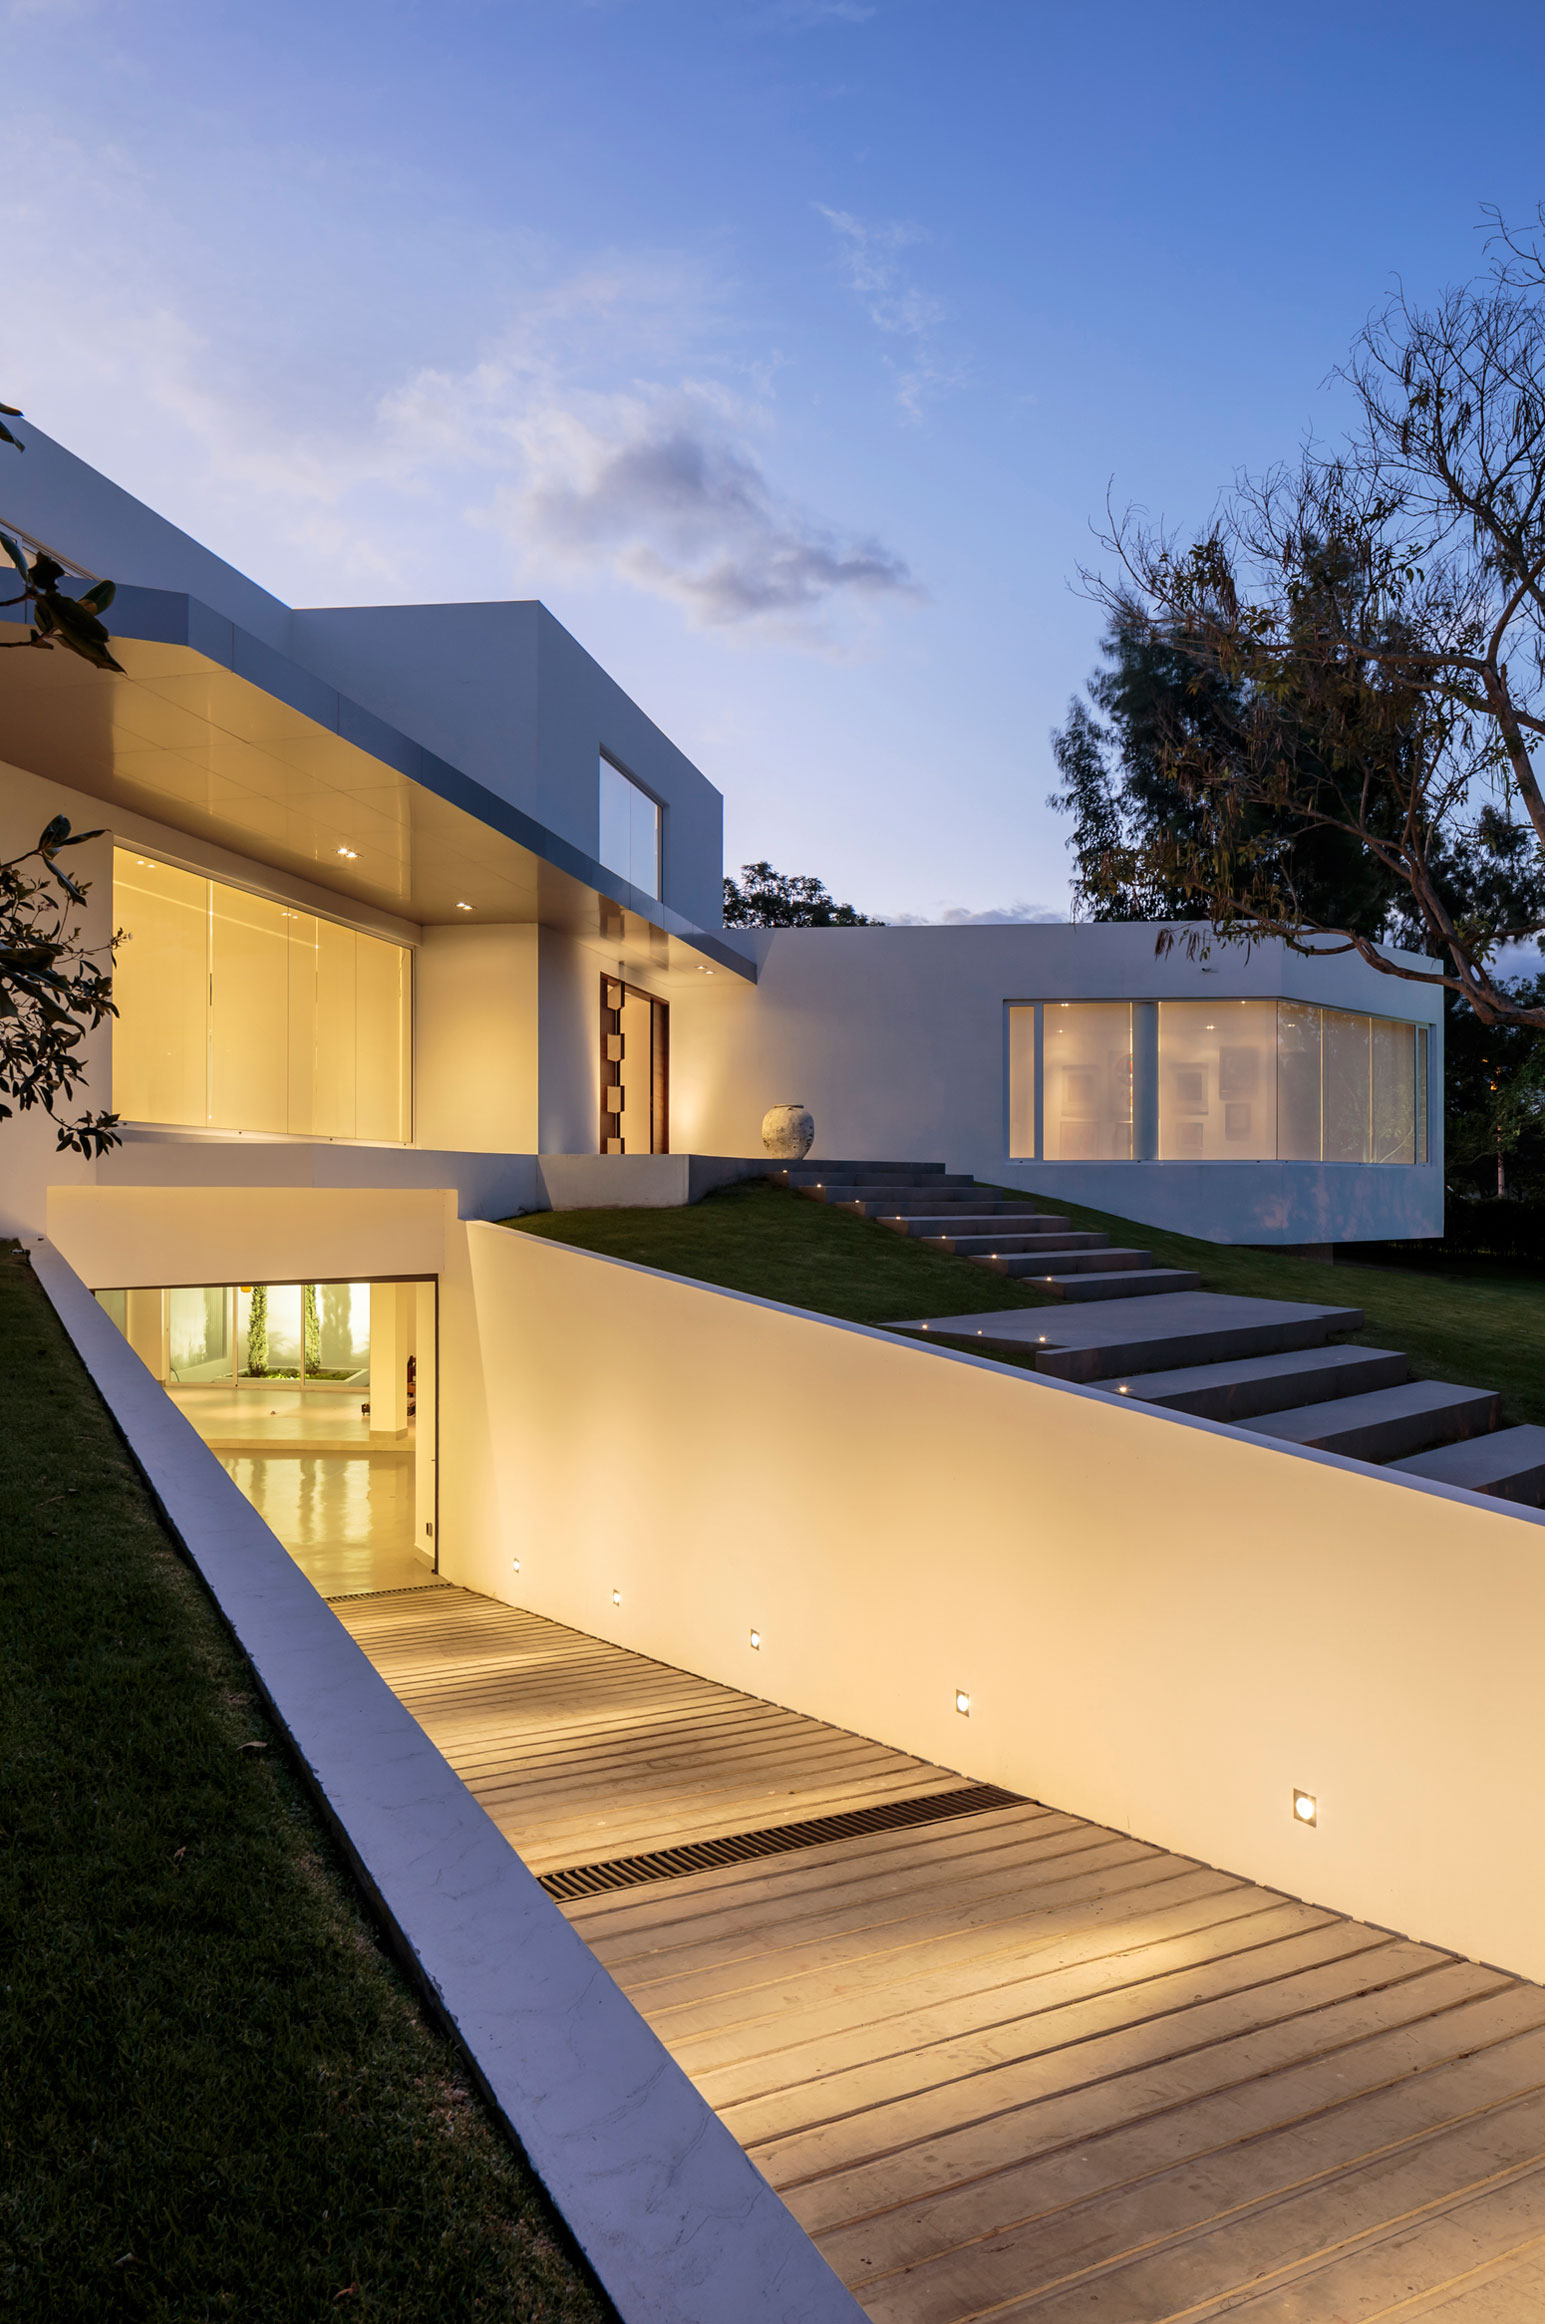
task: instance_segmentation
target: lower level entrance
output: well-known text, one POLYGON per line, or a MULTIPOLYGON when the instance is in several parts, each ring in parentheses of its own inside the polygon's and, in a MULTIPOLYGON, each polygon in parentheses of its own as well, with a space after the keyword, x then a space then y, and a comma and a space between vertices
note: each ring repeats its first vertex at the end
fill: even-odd
POLYGON ((97 1291, 97 1297, 142 1359, 323 1596, 333 1598, 433 1584, 436 1564, 435 1285, 429 1281, 126 1287, 97 1291))

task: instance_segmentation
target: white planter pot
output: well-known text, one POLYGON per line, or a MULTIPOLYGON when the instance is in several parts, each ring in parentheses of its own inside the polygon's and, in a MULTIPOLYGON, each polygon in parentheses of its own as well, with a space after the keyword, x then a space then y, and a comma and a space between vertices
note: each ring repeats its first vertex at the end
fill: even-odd
POLYGON ((813 1142, 814 1132, 813 1118, 800 1102, 775 1105, 766 1112, 762 1125, 762 1138, 765 1151, 771 1156, 796 1162, 807 1154, 813 1142))

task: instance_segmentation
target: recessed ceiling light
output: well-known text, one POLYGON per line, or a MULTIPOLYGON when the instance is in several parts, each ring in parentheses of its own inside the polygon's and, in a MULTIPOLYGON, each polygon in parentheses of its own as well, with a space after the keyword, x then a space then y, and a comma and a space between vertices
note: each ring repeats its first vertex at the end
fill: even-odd
POLYGON ((955 1693, 955 1707, 958 1714, 965 1716, 969 1716, 971 1708, 971 1697, 968 1691, 957 1689, 955 1693))
POLYGON ((471 911, 474 907, 469 902, 457 900, 456 909, 466 912, 471 911))
POLYGON ((1313 1826, 1317 1824, 1317 1801, 1315 1797, 1296 1787, 1293 1791, 1293 1813, 1296 1820, 1307 1825, 1313 1826))
POLYGON ((357 859, 357 851, 345 846, 339 846, 336 851, 339 856, 351 861, 357 859))
POLYGON ((620 1607, 622 1600, 620 1590, 614 1588, 612 1592, 612 1602, 614 1606, 620 1607))
POLYGON ((761 1634, 758 1629, 752 1628, 749 1633, 749 1642, 752 1650, 760 1650, 761 1644, 761 1634))

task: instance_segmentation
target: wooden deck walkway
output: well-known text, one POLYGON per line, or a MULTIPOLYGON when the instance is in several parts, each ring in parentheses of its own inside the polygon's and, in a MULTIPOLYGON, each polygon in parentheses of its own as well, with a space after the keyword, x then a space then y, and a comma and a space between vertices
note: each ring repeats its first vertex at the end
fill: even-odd
MULTIPOLYGON (((1030 1801, 949 1821, 881 1831, 580 1899, 564 1909, 878 2323, 1194 2324, 1217 2315, 1293 2324, 1442 2316, 1447 2324, 1541 2324, 1545 2316, 1545 1989, 1354 1922, 1030 1801)), ((442 1588, 340 1602, 336 1611, 537 1872, 961 1789, 962 1777, 468 1593, 442 1588)))

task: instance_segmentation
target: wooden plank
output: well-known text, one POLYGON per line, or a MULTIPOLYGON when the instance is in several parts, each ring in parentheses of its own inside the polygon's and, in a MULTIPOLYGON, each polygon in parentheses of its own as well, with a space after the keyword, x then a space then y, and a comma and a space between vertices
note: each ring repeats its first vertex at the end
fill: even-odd
POLYGON ((1545 2171, 1545 2036, 1535 2036, 1413 2078, 1405 2088, 1351 2104, 1306 2126, 1245 2144, 1090 2205, 1077 2205, 865 2287, 865 2308, 878 2324, 948 2324, 992 2306, 1008 2317, 1034 2312, 1059 2324, 1098 2313, 1144 2324, 1250 2287, 1269 2269, 1332 2249, 1351 2235, 1447 2202, 1514 2168, 1545 2171))
POLYGON ((1144 1950, 1141 1978, 1124 1959, 1057 1978, 1039 1993, 1029 1980, 985 1996, 971 1994, 884 2028, 883 2052, 871 2038, 858 2056, 855 2041, 823 2044, 818 2060, 804 2044, 797 2060, 777 2060, 779 2084, 760 2095, 714 2101, 763 2168, 792 2182, 828 2167, 803 2170, 785 2142, 861 2117, 883 2152, 896 2128, 880 2111, 951 2090, 950 2111, 972 2121, 1024 2103, 1012 2078, 1027 2072, 1037 2093, 1080 2086, 1089 2077, 1127 2072, 1137 2054, 1173 2056, 1210 2037, 1198 2029, 1197 2012, 1234 2000, 1245 2023, 1266 2022, 1284 2006, 1278 1986, 1298 1991, 1308 1973, 1348 1961, 1362 1964, 1353 1974, 1383 1982, 1395 1973, 1382 1960, 1394 1942, 1336 1921, 1315 1920, 1309 1907, 1282 1907, 1259 1922, 1226 1925, 1144 1950))
POLYGON ((1091 2138, 1076 2118, 1049 2136, 1044 2126, 1028 2126, 1017 2141, 1023 2160, 931 2199, 925 2210, 904 2206, 877 2213, 818 2239, 825 2254, 854 2287, 906 2269, 917 2282, 927 2266, 950 2271, 955 2256, 990 2239, 998 2252, 1020 2238, 1033 2242, 1039 2260, 1051 2241, 1041 2231, 1061 2213, 1089 2208, 1093 2198, 1130 2198, 1187 2166, 1232 2165, 1253 2146, 1250 2166, 1259 2173, 1279 2135, 1291 2171, 1312 2128, 1323 2155, 1337 2138, 1376 2139, 1397 2124, 1406 2133, 1418 2127, 1422 2103, 1435 2110, 1454 2103, 1444 2072, 1504 2043, 1513 2047, 1512 2080, 1527 2072, 1545 2078, 1545 2041, 1535 2041, 1528 2066, 1517 2036, 1545 2028, 1545 1995, 1522 1996, 1516 1986, 1462 2008, 1396 2028, 1382 2028, 1336 2056, 1309 2055, 1291 2069, 1253 2078, 1091 2138))
POLYGON ((1499 1989, 1495 1974, 1466 1963, 1449 1962, 1381 1983, 1375 1953, 1322 1964, 1274 1989, 1282 2014, 1272 2017, 1251 1994, 1224 1997, 1182 2017, 1135 2028, 1118 2026, 1075 2051, 1052 2052, 1035 2072, 1027 2059, 1016 2105, 946 2129, 936 2139, 890 2145, 868 2162, 851 2162, 781 2190, 809 2232, 825 2234, 907 2203, 931 2203, 962 2187, 1016 2166, 1038 2142, 1046 2150, 1094 2138, 1259 2077, 1270 2077, 1314 2057, 1331 2056, 1390 2028, 1457 2010, 1499 1989))
MULTIPOLYGON (((1039 1802, 821 1846, 572 1903, 567 1912, 881 2324, 958 2324, 975 2317, 1054 2324, 1185 2324, 1227 2314, 1266 2324, 1450 2314, 1456 2324, 1545 2316, 1545 1991, 1183 1859, 1039 1802)), ((352 1633, 531 1863, 557 1867, 959 1787, 959 1774, 469 1593, 440 1590, 340 1607, 352 1633)))

